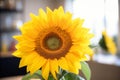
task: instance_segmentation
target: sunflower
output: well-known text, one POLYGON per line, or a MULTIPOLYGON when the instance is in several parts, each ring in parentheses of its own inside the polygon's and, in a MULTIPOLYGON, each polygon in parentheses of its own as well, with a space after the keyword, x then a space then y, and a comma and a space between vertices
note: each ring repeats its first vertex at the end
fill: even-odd
POLYGON ((107 35, 106 31, 103 31, 102 34, 102 38, 100 42, 100 46, 105 50, 111 53, 111 54, 115 54, 117 50, 116 47, 116 46, 112 38, 107 35))
POLYGON ((19 67, 27 66, 27 72, 29 72, 32 74, 38 70, 41 69, 43 78, 47 80, 50 73, 52 74, 55 79, 57 79, 56 74, 59 73, 59 68, 77 74, 79 73, 79 69, 81 69, 81 66, 80 61, 84 61, 88 60, 88 56, 92 56, 93 54, 93 52, 89 46, 90 44, 90 40, 93 36, 93 34, 89 33, 89 29, 82 27, 84 20, 79 18, 75 19, 72 19, 72 15, 69 11, 65 13, 62 7, 58 7, 60 8, 56 9, 53 11, 50 9, 48 7, 45 13, 42 9, 39 9, 39 15, 37 16, 33 14, 30 14, 31 18, 31 20, 23 24, 24 25, 20 28, 21 32, 21 35, 12 36, 18 41, 18 44, 16 44, 16 48, 17 50, 12 54, 15 56, 21 58, 20 62, 19 67))

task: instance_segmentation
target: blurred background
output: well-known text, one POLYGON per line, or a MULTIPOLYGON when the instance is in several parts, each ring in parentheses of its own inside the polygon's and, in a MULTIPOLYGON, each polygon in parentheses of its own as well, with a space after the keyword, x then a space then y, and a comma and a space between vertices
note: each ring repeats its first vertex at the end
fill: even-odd
POLYGON ((88 62, 90 66, 92 72, 92 76, 91 80, 120 80, 120 19, 119 21, 120 17, 120 1, 118 0, 0 0, 0 79, 5 80, 10 80, 5 78, 6 77, 10 77, 15 76, 14 79, 15 80, 21 79, 18 77, 27 73, 26 72, 25 67, 20 69, 18 69, 19 61, 19 59, 12 56, 11 54, 16 50, 15 48, 15 44, 17 43, 12 37, 13 35, 20 34, 20 33, 19 29, 22 24, 27 21, 30 20, 29 14, 32 13, 38 15, 38 9, 41 8, 45 10, 46 10, 46 7, 50 7, 53 11, 56 8, 60 7, 58 6, 63 6, 64 10, 67 11, 71 12, 73 14, 73 18, 79 17, 83 19, 85 19, 85 21, 83 25, 86 27, 91 28, 91 32, 95 34, 95 37, 92 39, 91 44, 97 46, 102 36, 102 31, 106 29, 108 35, 113 38, 117 47, 117 52, 115 55, 107 54, 102 54, 100 47, 96 47, 94 48, 95 54, 92 60, 88 62), (17 78, 15 77, 18 76, 17 78))

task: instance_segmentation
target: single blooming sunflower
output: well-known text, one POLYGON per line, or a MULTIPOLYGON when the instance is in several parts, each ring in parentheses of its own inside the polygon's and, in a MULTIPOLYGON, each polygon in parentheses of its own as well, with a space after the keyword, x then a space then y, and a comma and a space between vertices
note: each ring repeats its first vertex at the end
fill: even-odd
POLYGON ((31 18, 31 20, 25 23, 20 29, 22 34, 13 37, 19 42, 16 46, 17 50, 13 53, 14 56, 19 57, 21 58, 20 62, 19 67, 27 66, 27 72, 33 73, 40 69, 42 70, 42 74, 43 78, 47 80, 50 72, 56 80, 57 79, 56 74, 59 73, 59 68, 66 70, 73 73, 78 74, 81 67, 80 61, 84 61, 89 59, 88 58, 87 56, 91 56, 93 53, 93 52, 89 46, 90 44, 90 40, 93 36, 93 34, 89 33, 89 29, 82 27, 83 22, 84 20, 78 18, 76 19, 72 19, 72 14, 68 12, 65 13, 62 7, 60 7, 52 12, 48 7, 46 13, 41 9, 39 9, 39 15, 37 16, 33 15, 35 14, 30 14, 31 18))
POLYGON ((103 31, 102 34, 102 39, 100 41, 100 46, 105 50, 111 53, 111 54, 115 54, 117 50, 116 46, 112 38, 107 35, 106 31, 103 31))

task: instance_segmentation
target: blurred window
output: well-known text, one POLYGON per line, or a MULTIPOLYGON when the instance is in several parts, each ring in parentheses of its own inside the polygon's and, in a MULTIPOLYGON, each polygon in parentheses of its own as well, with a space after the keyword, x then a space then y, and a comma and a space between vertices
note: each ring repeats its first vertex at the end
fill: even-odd
POLYGON ((95 40, 94 38, 93 43, 96 43, 96 45, 101 37, 101 34, 102 30, 106 29, 108 34, 109 35, 113 37, 113 36, 117 36, 118 32, 118 0, 74 0, 73 3, 73 9, 74 17, 79 17, 85 19, 84 26, 91 28, 92 28, 92 32, 95 33, 95 40))

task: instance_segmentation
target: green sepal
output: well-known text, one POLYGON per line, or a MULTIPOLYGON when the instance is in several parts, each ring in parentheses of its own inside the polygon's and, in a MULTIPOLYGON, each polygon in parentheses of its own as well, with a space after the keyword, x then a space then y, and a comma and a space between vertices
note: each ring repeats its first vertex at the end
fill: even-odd
POLYGON ((81 68, 82 72, 87 80, 90 80, 91 76, 91 71, 88 64, 85 62, 81 62, 80 61, 81 65, 82 70, 81 68))
POLYGON ((53 74, 49 74, 48 80, 55 80, 53 76, 51 75, 53 74))
MULTIPOLYGON (((28 80, 35 79, 46 80, 42 77, 42 73, 41 70, 38 70, 38 71, 31 75, 30 73, 26 74, 22 79, 23 80, 28 80)), ((52 75, 53 74, 49 74, 48 80, 55 80, 52 75)))
POLYGON ((64 79, 63 78, 67 73, 68 75, 68 71, 60 69, 60 73, 58 75, 57 73, 58 80, 64 79))
POLYGON ((28 80, 35 79, 39 79, 44 80, 42 76, 41 75, 41 70, 38 70, 38 71, 31 75, 30 73, 29 73, 24 76, 23 76, 22 80, 28 80))
POLYGON ((69 73, 64 76, 64 79, 60 79, 63 80, 86 80, 79 75, 73 73, 69 73))

